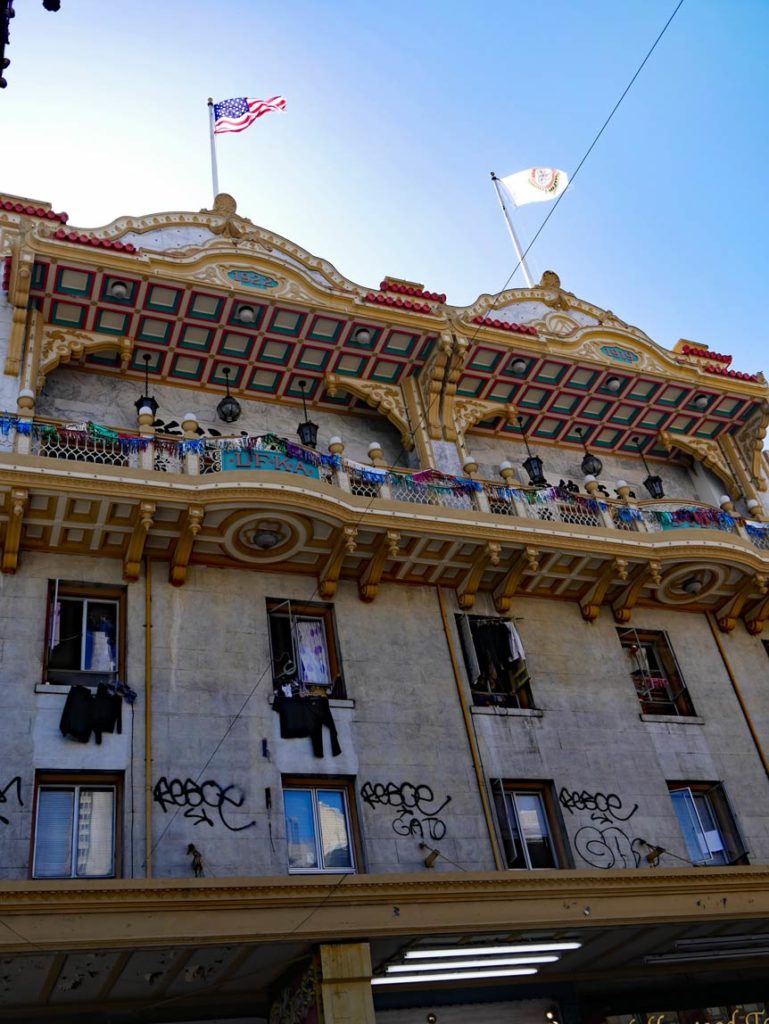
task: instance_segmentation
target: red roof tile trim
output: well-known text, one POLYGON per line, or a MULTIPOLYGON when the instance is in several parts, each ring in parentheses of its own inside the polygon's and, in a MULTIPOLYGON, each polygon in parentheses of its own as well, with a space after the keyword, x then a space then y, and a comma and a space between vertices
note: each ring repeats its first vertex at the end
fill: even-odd
POLYGON ((29 216, 35 216, 42 219, 55 220, 65 224, 68 220, 68 213, 57 213, 53 211, 17 202, 15 203, 9 200, 0 201, 0 209, 29 216))
POLYGON ((729 365, 732 361, 732 356, 724 354, 712 352, 707 349, 695 347, 688 345, 684 345, 681 350, 682 354, 692 356, 699 358, 708 359, 729 365))
POLYGON ((757 374, 751 374, 726 368, 724 365, 705 365, 703 368, 705 372, 715 375, 740 380, 752 382, 759 382, 759 378, 757 374))
POLYGON ((138 252, 137 248, 131 244, 99 238, 75 232, 68 232, 60 228, 54 234, 54 238, 69 242, 125 252, 131 254, 138 252))
POLYGON ((368 293, 365 297, 365 301, 371 303, 431 315, 437 315, 434 309, 429 305, 425 303, 418 303, 405 299, 395 298, 391 295, 385 295, 381 293, 368 293))
POLYGON ((537 336, 538 334, 536 327, 522 324, 506 322, 489 317, 476 316, 473 321, 476 324, 506 331, 537 336))
POLYGON ((380 283, 379 290, 383 292, 392 292, 412 297, 421 298, 440 303, 446 303, 446 294, 433 292, 396 282, 391 282, 384 280, 380 283))

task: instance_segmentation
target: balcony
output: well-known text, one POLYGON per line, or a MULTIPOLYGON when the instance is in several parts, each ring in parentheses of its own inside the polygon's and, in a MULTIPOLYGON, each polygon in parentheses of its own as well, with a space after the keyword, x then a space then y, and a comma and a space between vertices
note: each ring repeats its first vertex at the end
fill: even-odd
POLYGON ((460 608, 471 609, 477 592, 491 592, 498 612, 507 613, 514 593, 570 598, 579 601, 584 618, 593 619, 603 603, 611 604, 617 621, 624 622, 637 601, 711 610, 730 624, 747 609, 757 632, 769 614, 769 599, 764 603, 769 566, 769 527, 697 502, 613 500, 560 488, 539 489, 437 473, 364 465, 345 458, 342 450, 323 454, 270 434, 232 438, 200 438, 189 428, 185 436, 158 435, 150 428, 143 432, 0 415, 0 467, 6 490, 0 521, 7 522, 2 571, 14 571, 19 549, 98 553, 123 557, 125 578, 136 579, 143 556, 170 561, 172 582, 183 584, 187 564, 242 565, 317 574, 321 597, 332 598, 338 579, 356 580, 363 600, 373 600, 380 580, 454 588, 460 608), (279 540, 270 551, 255 549, 255 531, 267 521, 279 540))

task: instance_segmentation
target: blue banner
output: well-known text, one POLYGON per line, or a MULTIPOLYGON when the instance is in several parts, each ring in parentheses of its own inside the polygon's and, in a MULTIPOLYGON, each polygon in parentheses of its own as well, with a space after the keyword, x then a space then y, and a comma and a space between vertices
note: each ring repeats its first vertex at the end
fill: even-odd
POLYGON ((222 471, 243 470, 249 470, 278 471, 292 473, 316 479, 320 479, 319 467, 275 451, 251 449, 245 449, 237 451, 222 451, 222 471))

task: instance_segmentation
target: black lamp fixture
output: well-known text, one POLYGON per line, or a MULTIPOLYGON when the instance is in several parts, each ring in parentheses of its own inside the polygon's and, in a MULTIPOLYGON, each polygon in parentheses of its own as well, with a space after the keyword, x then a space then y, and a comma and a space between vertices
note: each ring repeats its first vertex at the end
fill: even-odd
POLYGON ((145 407, 150 409, 154 418, 159 407, 158 403, 154 397, 149 394, 148 371, 149 364, 152 357, 150 352, 145 352, 141 357, 144 363, 145 383, 144 394, 140 396, 134 404, 138 414, 145 407))
POLYGON ((542 487, 547 486, 547 482, 543 474, 543 461, 531 452, 523 425, 524 421, 522 416, 518 416, 517 418, 524 441, 527 453, 527 458, 522 464, 528 475, 532 485, 536 487, 542 487))
POLYGON ((652 499, 659 499, 664 498, 663 482, 660 476, 652 474, 649 468, 642 450, 642 438, 637 436, 632 439, 637 448, 643 462, 647 476, 643 483, 652 499))
POLYGON ((229 379, 231 372, 231 367, 223 366, 222 371, 225 377, 226 387, 226 396, 220 400, 217 406, 217 414, 220 419, 226 423, 231 423, 236 421, 241 415, 241 405, 235 398, 231 396, 229 388, 229 379))
POLYGON ((589 476, 597 477, 601 474, 603 467, 601 460, 597 457, 589 452, 584 437, 584 432, 582 426, 578 426, 574 429, 582 442, 585 453, 581 463, 581 468, 584 475, 589 476))
POLYGON ((304 421, 298 425, 297 432, 302 444, 310 448, 316 448, 317 442, 318 425, 307 419, 305 395, 307 387, 307 381, 299 380, 298 385, 301 392, 303 405, 304 421))

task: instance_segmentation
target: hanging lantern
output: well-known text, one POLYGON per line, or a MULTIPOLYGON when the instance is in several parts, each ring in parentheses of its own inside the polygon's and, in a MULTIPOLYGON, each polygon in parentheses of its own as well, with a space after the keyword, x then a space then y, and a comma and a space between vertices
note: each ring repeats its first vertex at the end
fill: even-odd
POLYGON ((222 369, 226 382, 226 396, 218 403, 216 411, 219 418, 226 423, 231 423, 236 421, 241 415, 241 405, 235 398, 231 396, 229 388, 229 378, 231 371, 230 366, 226 366, 222 369))
POLYGON ((527 459, 521 464, 528 474, 531 485, 537 487, 543 487, 548 485, 543 473, 543 461, 531 452, 525 432, 523 428, 523 417, 519 416, 518 421, 519 425, 524 441, 527 453, 527 459))
POLYGON ((145 383, 144 394, 139 397, 134 404, 138 414, 145 407, 150 409, 154 418, 158 410, 159 405, 155 398, 149 394, 148 373, 148 369, 149 363, 152 358, 150 352, 146 352, 142 355, 142 359, 145 365, 145 383))
POLYGON ((298 384, 302 397, 304 417, 304 421, 298 425, 297 432, 301 442, 304 446, 315 449, 317 444, 318 425, 307 419, 305 395, 307 384, 306 380, 301 380, 298 384))

